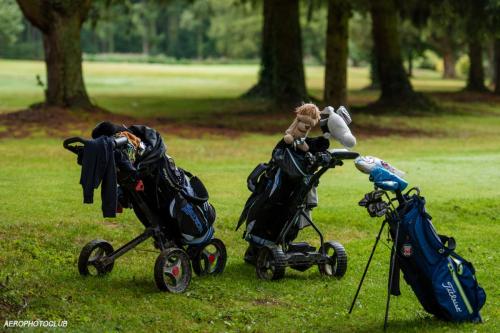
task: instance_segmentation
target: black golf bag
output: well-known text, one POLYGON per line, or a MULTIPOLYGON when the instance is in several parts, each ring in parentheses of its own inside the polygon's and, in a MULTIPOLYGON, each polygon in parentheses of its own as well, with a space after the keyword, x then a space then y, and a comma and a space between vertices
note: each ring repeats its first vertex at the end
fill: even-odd
MULTIPOLYGON (((181 244, 194 245, 203 244, 212 238, 214 232, 213 225, 216 216, 214 207, 208 201, 209 197, 206 188, 198 178, 187 171, 176 166, 173 159, 166 152, 166 147, 160 134, 156 131, 146 126, 134 125, 125 129, 141 139, 144 144, 144 149, 137 154, 135 158, 129 152, 133 147, 115 152, 115 159, 117 170, 118 186, 118 200, 121 207, 133 208, 139 219, 146 227, 150 227, 150 223, 142 210, 130 200, 126 192, 121 190, 121 186, 130 182, 135 183, 139 178, 142 188, 140 190, 147 205, 156 215, 161 217, 161 225, 169 238, 178 240, 181 244)), ((99 135, 99 126, 93 131, 93 136, 99 135)))
MULTIPOLYGON (((272 244, 276 242, 284 225, 295 213, 298 204, 305 199, 308 211, 317 205, 316 186, 306 194, 307 198, 304 197, 300 190, 306 184, 306 180, 313 175, 311 156, 315 153, 327 150, 330 142, 322 137, 310 138, 306 140, 311 150, 307 154, 286 144, 281 140, 273 150, 271 162, 259 164, 249 175, 247 181, 247 187, 252 193, 246 203, 239 219, 237 229, 246 221, 246 229, 243 236, 250 244, 259 246, 272 244)), ((302 221, 293 226, 286 236, 286 241, 293 241, 301 228, 307 226, 307 222, 302 221)))

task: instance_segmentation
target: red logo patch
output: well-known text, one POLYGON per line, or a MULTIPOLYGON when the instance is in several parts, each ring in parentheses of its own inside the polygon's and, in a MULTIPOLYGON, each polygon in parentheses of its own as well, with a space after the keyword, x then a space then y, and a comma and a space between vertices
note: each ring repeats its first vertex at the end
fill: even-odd
POLYGON ((402 255, 405 257, 410 257, 412 254, 412 248, 411 244, 407 243, 402 246, 402 255))

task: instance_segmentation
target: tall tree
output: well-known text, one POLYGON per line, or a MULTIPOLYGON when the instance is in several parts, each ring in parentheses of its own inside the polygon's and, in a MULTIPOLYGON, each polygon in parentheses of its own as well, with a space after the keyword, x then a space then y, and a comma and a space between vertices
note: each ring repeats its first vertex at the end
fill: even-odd
POLYGON ((328 6, 326 47, 325 56, 325 72, 324 95, 325 104, 337 106, 346 104, 347 100, 347 71, 348 49, 349 18, 351 14, 351 8, 349 0, 328 0, 328 6))
POLYGON ((488 32, 492 35, 493 43, 493 75, 494 93, 500 96, 500 0, 489 0, 486 7, 487 21, 487 26, 488 32))
POLYGON ((82 73, 82 55, 80 43, 80 33, 81 27, 86 18, 91 6, 91 0, 17 0, 20 7, 25 17, 42 32, 47 72, 46 104, 51 106, 72 107, 90 108, 92 105, 86 91, 82 73))
POLYGON ((483 54, 483 40, 486 29, 486 7, 489 0, 463 0, 453 2, 456 11, 464 20, 463 32, 467 43, 467 51, 470 63, 466 87, 465 89, 469 91, 476 91, 480 92, 487 91, 484 81, 483 54))
POLYGON ((263 0, 263 22, 261 56, 261 67, 258 83, 243 96, 250 97, 259 97, 270 98, 282 106, 296 106, 307 98, 303 61, 301 30, 299 18, 299 0, 263 0))
POLYGON ((374 43, 374 53, 380 82, 381 94, 378 103, 383 104, 405 106, 412 105, 421 107, 426 105, 426 100, 420 95, 415 93, 410 82, 403 66, 401 51, 400 40, 398 32, 398 13, 395 0, 370 0, 370 8, 372 19, 372 31, 374 43))
POLYGON ((450 34, 446 34, 442 36, 440 45, 441 55, 443 59, 443 78, 451 79, 452 78, 456 78, 456 74, 455 67, 457 59, 456 60, 455 49, 453 45, 453 40, 450 36, 450 34))
POLYGON ((463 46, 462 39, 462 32, 463 18, 454 10, 453 0, 443 0, 431 4, 429 20, 427 30, 428 36, 427 40, 429 44, 443 59, 443 78, 456 78, 456 73, 455 68, 458 52, 463 46))
POLYGON ((494 63, 494 93, 498 95, 500 95, 500 36, 495 37, 494 52, 495 56, 494 63))

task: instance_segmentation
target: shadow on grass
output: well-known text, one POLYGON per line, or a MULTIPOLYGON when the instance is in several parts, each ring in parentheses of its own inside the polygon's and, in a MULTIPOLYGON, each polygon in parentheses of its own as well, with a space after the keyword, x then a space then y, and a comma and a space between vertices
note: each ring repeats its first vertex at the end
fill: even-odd
MULTIPOLYGON (((425 332, 431 329, 434 330, 440 328, 445 328, 452 331, 463 329, 459 324, 442 321, 430 315, 425 314, 423 317, 419 317, 412 319, 388 319, 387 332, 425 332)), ((368 333, 375 332, 384 332, 383 321, 384 313, 385 309, 380 309, 380 322, 373 322, 363 327, 355 330, 358 332, 368 333)))

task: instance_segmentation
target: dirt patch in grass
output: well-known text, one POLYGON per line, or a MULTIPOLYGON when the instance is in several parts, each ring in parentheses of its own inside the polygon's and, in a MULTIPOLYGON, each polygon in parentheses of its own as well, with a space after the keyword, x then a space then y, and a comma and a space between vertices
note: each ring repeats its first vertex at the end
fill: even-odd
POLYGON ((202 137, 206 135, 212 135, 230 137, 236 137, 241 134, 239 131, 228 128, 213 126, 198 126, 182 124, 173 120, 162 118, 148 118, 144 119, 131 117, 112 113, 101 109, 96 109, 91 111, 85 110, 71 110, 60 108, 52 107, 50 108, 32 108, 10 113, 0 115, 0 138, 22 138, 42 133, 52 137, 67 137, 73 135, 79 135, 89 133, 96 124, 104 120, 116 123, 129 125, 136 124, 143 124, 154 128, 163 133, 171 133, 183 137, 202 137))
MULTIPOLYGON (((187 138, 200 138, 206 136, 220 136, 234 138, 247 133, 256 133, 271 134, 282 133, 289 125, 293 118, 293 113, 277 113, 273 114, 261 111, 249 112, 237 112, 205 115, 204 117, 190 118, 182 121, 166 118, 138 118, 116 114, 100 109, 96 109, 92 111, 82 110, 71 110, 52 107, 50 108, 32 108, 0 115, 0 138, 22 138, 31 136, 44 135, 63 138, 78 135, 88 136, 95 124, 105 120, 125 125, 142 124, 152 127, 165 134, 170 134, 187 138)), ((371 137, 397 135, 410 137, 423 136, 435 136, 440 134, 407 127, 405 124, 395 124, 391 126, 368 124, 352 124, 353 133, 360 137, 371 137)), ((315 134, 321 134, 317 128, 315 134)))
POLYGON ((482 93, 478 92, 474 92, 460 91, 458 92, 437 92, 429 93, 429 95, 438 100, 444 100, 456 102, 467 103, 485 103, 500 104, 500 95, 496 95, 490 92, 484 92, 482 93))

